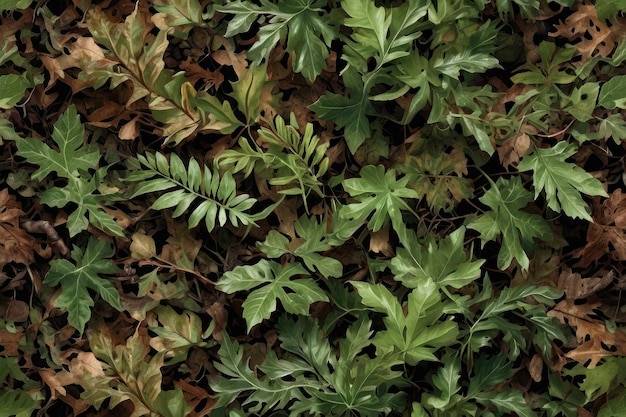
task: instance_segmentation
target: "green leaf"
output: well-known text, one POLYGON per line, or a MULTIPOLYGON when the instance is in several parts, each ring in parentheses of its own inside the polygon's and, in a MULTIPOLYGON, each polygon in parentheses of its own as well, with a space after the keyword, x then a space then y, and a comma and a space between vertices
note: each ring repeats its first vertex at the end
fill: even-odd
POLYGON ((500 392, 494 391, 482 392, 474 395, 474 400, 487 406, 488 407, 495 406, 498 411, 502 413, 509 412, 513 412, 520 417, 537 417, 537 415, 525 401, 521 391, 514 389, 510 389, 500 392))
POLYGON ((575 145, 562 141, 550 148, 535 148, 531 154, 526 155, 518 165, 518 170, 522 172, 533 170, 533 179, 536 199, 541 190, 545 190, 548 207, 557 212, 563 211, 567 215, 573 218, 579 218, 590 221, 592 220, 585 202, 582 198, 581 193, 589 195, 597 195, 609 197, 598 180, 578 166, 565 160, 578 151, 575 145))
POLYGON ((343 267, 341 262, 333 258, 321 255, 319 252, 329 251, 332 247, 328 241, 330 236, 326 234, 326 225, 324 221, 320 224, 313 218, 302 216, 296 221, 295 226, 296 232, 302 241, 295 244, 290 242, 286 237, 275 230, 271 230, 268 234, 266 240, 257 244, 259 248, 268 256, 272 258, 277 258, 288 252, 302 259, 309 270, 318 270, 325 278, 342 276, 343 267))
POLYGON ((194 410, 187 401, 182 390, 178 386, 175 390, 160 391, 153 407, 158 410, 163 417, 177 417, 186 416, 194 410))
POLYGON ((40 181, 52 172, 56 172, 59 176, 67 178, 80 176, 79 171, 86 171, 97 167, 101 152, 97 149, 84 143, 85 131, 74 105, 71 105, 59 118, 55 124, 52 136, 60 151, 54 150, 43 142, 34 138, 16 139, 18 154, 26 159, 29 163, 38 165, 39 169, 32 174, 32 178, 40 181))
POLYGON ((24 9, 28 7, 32 2, 32 0, 0 0, 0 12, 7 11, 9 11, 19 9, 24 9))
POLYGON ((402 282, 407 288, 413 288, 425 279, 432 279, 439 288, 449 286, 458 289, 472 282, 482 274, 480 269, 485 260, 470 262, 464 248, 465 227, 461 227, 438 242, 431 234, 423 242, 419 242, 415 234, 409 230, 399 233, 400 240, 404 248, 397 248, 397 253, 391 262, 391 269, 395 279, 402 282))
POLYGON ((514 177, 507 179, 500 177, 496 183, 479 199, 483 204, 489 206, 491 210, 469 221, 467 227, 478 231, 483 244, 489 240, 495 240, 497 236, 501 236, 501 248, 498 255, 497 262, 498 269, 507 269, 515 258, 523 269, 529 269, 529 259, 527 253, 533 250, 534 246, 533 238, 537 238, 546 241, 551 239, 552 233, 547 221, 538 215, 521 211, 527 204, 533 201, 532 194, 524 188, 519 177, 514 177))
POLYGON ((258 131, 260 144, 268 150, 263 151, 256 143, 254 149, 246 138, 239 139, 240 148, 223 151, 216 159, 218 166, 232 167, 234 172, 245 171, 245 177, 249 176, 253 171, 273 185, 279 187, 280 194, 291 195, 298 194, 302 196, 307 212, 308 208, 306 199, 311 190, 322 197, 321 178, 327 171, 329 164, 329 160, 325 153, 330 143, 320 143, 320 138, 315 134, 312 123, 307 123, 302 134, 293 112, 288 125, 282 117, 277 116, 272 124, 267 128, 263 127, 258 131))
POLYGON ((387 170, 381 165, 375 166, 369 165, 361 168, 360 178, 347 179, 343 183, 344 189, 360 203, 347 204, 342 211, 342 217, 350 219, 358 219, 363 222, 371 215, 368 225, 370 230, 377 231, 384 227, 390 218, 395 229, 398 230, 404 227, 402 219, 401 209, 412 210, 404 199, 417 198, 417 193, 408 187, 409 178, 405 177, 399 180, 396 179, 396 171, 392 169, 387 170))
POLYGON ((622 394, 615 397, 608 401, 604 407, 598 412, 597 417, 619 417, 623 416, 624 411, 626 408, 626 395, 622 394))
POLYGON ((618 114, 612 114, 607 117, 602 119, 599 124, 598 128, 598 132, 604 139, 612 138, 616 144, 621 144, 622 141, 626 139, 626 121, 618 114))
POLYGON ((246 120, 248 125, 259 120, 260 115, 259 110, 261 95, 264 87, 267 83, 267 64, 263 64, 245 69, 244 73, 238 81, 230 84, 233 90, 230 95, 237 101, 239 110, 246 116, 246 120))
POLYGON ((0 391, 0 417, 27 417, 31 415, 33 411, 39 408, 39 403, 32 398, 26 392, 21 389, 4 390, 4 389, 0 391))
POLYGON ((580 363, 570 370, 565 370, 564 374, 571 377, 584 377, 584 380, 579 385, 580 390, 584 393, 587 402, 593 401, 602 396, 608 393, 615 387, 619 386, 620 382, 623 382, 625 378, 622 371, 626 365, 626 358, 620 357, 605 357, 602 363, 593 368, 588 368, 580 363))
POLYGON ((512 377, 515 373, 513 365, 504 354, 500 354, 490 358, 482 355, 475 363, 473 368, 474 372, 474 376, 470 380, 467 397, 473 398, 478 394, 483 391, 495 388, 499 384, 512 377))
POLYGON ((54 303, 55 306, 68 313, 68 322, 82 334, 86 323, 91 318, 91 308, 94 304, 88 290, 93 290, 104 300, 119 311, 124 311, 118 291, 109 281, 101 277, 100 274, 113 274, 121 271, 108 259, 116 253, 114 249, 108 242, 91 237, 88 242, 85 250, 75 246, 72 251, 72 257, 76 263, 74 264, 64 259, 55 260, 51 262, 51 267, 43 281, 48 286, 61 285, 61 293, 54 303))
POLYGON ((456 49, 448 48, 437 48, 430 61, 433 69, 452 78, 457 79, 462 71, 473 73, 482 73, 489 69, 496 68, 503 68, 499 65, 499 61, 492 54, 495 50, 499 28, 488 20, 485 24, 481 25, 479 29, 468 37, 465 45, 458 45, 456 49))
POLYGON ((436 374, 432 376, 432 381, 433 385, 438 391, 437 396, 430 394, 425 394, 421 402, 430 408, 434 408, 440 410, 445 410, 451 406, 457 399, 453 397, 459 397, 456 393, 461 389, 460 382, 460 376, 461 364, 458 357, 455 356, 446 358, 443 362, 444 366, 439 368, 436 374))
POLYGON ((17 103, 21 101, 24 96, 27 89, 34 86, 24 75, 9 74, 7 75, 0 75, 0 109, 10 109, 16 106, 17 103))
POLYGON ((598 105, 610 110, 615 108, 626 109, 626 75, 618 75, 612 77, 602 85, 598 98, 598 105))
POLYGON ((367 116, 375 113, 365 92, 363 83, 358 74, 348 70, 343 76, 345 85, 349 91, 350 97, 346 97, 338 94, 328 93, 324 95, 308 108, 320 118, 334 122, 338 128, 344 128, 344 135, 349 149, 352 154, 356 153, 357 149, 362 145, 365 140, 371 138, 370 123, 367 116))
POLYGON ((67 225, 70 236, 74 236, 87 229, 90 223, 99 229, 111 234, 119 236, 124 236, 123 229, 107 214, 102 205, 114 200, 112 196, 96 194, 97 187, 100 183, 95 176, 89 179, 84 179, 70 178, 68 184, 64 188, 54 187, 46 190, 40 194, 40 201, 48 206, 61 208, 65 207, 69 204, 77 204, 76 209, 70 213, 67 219, 67 225))
POLYGON ((624 4, 619 0, 596 0, 595 5, 595 9, 597 13, 599 19, 603 20, 612 19, 616 17, 618 13, 624 10, 624 4))
POLYGON ((258 32, 258 38, 248 53, 248 58, 258 65, 263 59, 267 59, 271 51, 280 40, 287 37, 286 49, 294 58, 293 67, 295 72, 303 74, 308 80, 313 81, 326 66, 326 59, 329 55, 328 47, 336 36, 336 30, 326 11, 322 7, 326 2, 322 0, 301 0, 293 1, 281 0, 274 4, 266 0, 261 1, 261 7, 247 1, 236 0, 215 8, 221 12, 236 15, 229 23, 225 36, 230 37, 249 30, 252 23, 261 15, 271 15, 267 19, 268 23, 262 26, 258 32))
POLYGON ((151 17, 154 23, 162 30, 167 30, 170 28, 175 27, 185 35, 195 26, 206 26, 208 22, 204 20, 201 3, 195 0, 155 0, 153 3, 155 9, 160 12, 151 17))
POLYGON ((226 171, 222 175, 206 166, 201 167, 195 159, 191 158, 186 168, 183 163, 177 155, 172 153, 169 160, 161 153, 152 154, 138 155, 139 162, 149 169, 138 170, 127 176, 126 181, 138 183, 131 198, 153 192, 175 189, 161 194, 152 205, 153 210, 161 210, 174 207, 173 217, 178 217, 189 211, 189 228, 196 227, 203 219, 209 232, 213 230, 217 224, 224 226, 228 220, 236 226, 240 223, 244 225, 252 225, 257 221, 264 218, 274 209, 275 205, 270 206, 261 212, 252 214, 246 212, 256 204, 256 199, 252 198, 247 194, 236 194, 236 184, 231 171, 226 171), (192 209, 194 202, 198 204, 192 209), (158 178, 147 179, 154 176, 158 178))
POLYGON ((593 112, 596 108, 596 101, 599 91, 599 84, 597 83, 588 82, 579 88, 574 88, 569 98, 571 105, 565 107, 564 109, 576 118, 577 120, 585 122, 589 120, 593 117, 593 112))
POLYGON ((312 278, 291 279, 299 275, 308 275, 307 271, 298 263, 290 264, 284 267, 273 261, 262 260, 255 265, 239 266, 232 270, 225 273, 216 284, 216 288, 223 292, 230 293, 254 289, 246 298, 243 304, 243 316, 246 320, 248 331, 264 319, 268 319, 277 308, 276 300, 280 300, 286 311, 295 314, 308 315, 310 304, 319 301, 328 301, 328 297, 316 284, 312 278))
POLYGON ((248 360, 243 359, 243 347, 236 341, 231 341, 227 335, 221 343, 218 353, 219 361, 214 363, 215 368, 224 376, 211 384, 211 389, 218 394, 218 402, 217 406, 231 404, 240 394, 247 392, 245 404, 258 402, 257 410, 267 410, 266 405, 270 407, 275 406, 279 408, 284 408, 290 400, 302 398, 299 392, 299 384, 289 384, 278 378, 273 378, 258 379, 254 372, 248 367, 248 360))
POLYGON ((393 294, 383 286, 379 284, 375 285, 362 282, 352 282, 362 298, 364 304, 375 311, 386 314, 384 320, 386 331, 378 332, 373 340, 379 356, 395 351, 401 353, 404 361, 413 367, 419 362, 425 360, 436 361, 435 351, 440 347, 446 346, 455 341, 458 331, 456 323, 449 321, 440 322, 444 306, 439 292, 432 280, 425 279, 409 294, 406 307, 406 316, 403 308, 393 294))

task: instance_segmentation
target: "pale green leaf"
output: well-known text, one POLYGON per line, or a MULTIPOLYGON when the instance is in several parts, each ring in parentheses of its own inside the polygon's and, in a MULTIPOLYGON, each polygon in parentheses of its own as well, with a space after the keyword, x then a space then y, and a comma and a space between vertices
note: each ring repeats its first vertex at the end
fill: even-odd
POLYGON ((371 137, 370 123, 367 116, 375 113, 365 92, 363 83, 358 75, 350 71, 343 74, 345 84, 349 92, 350 96, 346 97, 342 95, 332 93, 328 93, 324 95, 309 107, 318 117, 334 122, 338 128, 344 128, 344 135, 350 152, 354 154, 364 141, 371 137))
POLYGON ((296 314, 308 314, 310 304, 317 301, 328 301, 326 294, 316 285, 314 280, 310 278, 292 278, 309 274, 299 263, 288 264, 284 267, 273 261, 262 260, 254 265, 240 266, 223 274, 215 286, 221 291, 229 293, 252 290, 243 303, 243 316, 246 320, 247 326, 249 330, 264 319, 268 319, 277 308, 276 301, 280 300, 286 311, 296 314))
POLYGON ((616 75, 618 76, 613 76, 606 82, 602 86, 598 98, 598 104, 603 107, 610 110, 617 107, 621 109, 626 108, 626 75, 616 75))
POLYGON ((405 177, 398 180, 394 169, 387 170, 381 165, 375 166, 369 165, 361 168, 360 177, 345 180, 342 185, 348 193, 359 202, 346 205, 342 211, 343 218, 358 219, 363 222, 370 217, 368 227, 373 231, 378 231, 387 224, 390 218, 395 229, 404 228, 400 209, 412 210, 404 199, 418 198, 418 194, 408 186, 409 177, 405 177))

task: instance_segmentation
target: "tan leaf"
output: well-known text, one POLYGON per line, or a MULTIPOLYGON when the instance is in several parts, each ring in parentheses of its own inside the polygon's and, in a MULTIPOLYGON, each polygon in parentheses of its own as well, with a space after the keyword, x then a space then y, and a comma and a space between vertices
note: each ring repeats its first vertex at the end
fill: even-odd
POLYGON ((509 166, 518 163, 523 156, 525 155, 531 144, 530 137, 525 133, 518 133, 501 144, 497 149, 500 160, 504 166, 509 166))
POLYGON ((136 116, 128 122, 121 127, 118 134, 118 137, 123 140, 133 140, 139 137, 139 128, 137 122, 140 116, 136 116))
POLYGON ((5 356, 18 356, 19 350, 18 352, 20 339, 24 336, 23 332, 19 331, 13 333, 6 330, 0 328, 0 355, 5 356))
POLYGON ((556 31, 550 33, 551 36, 567 38, 577 50, 582 59, 573 64, 579 66, 592 57, 605 57, 609 56, 617 44, 622 41, 622 35, 626 29, 623 22, 617 19, 613 21, 610 28, 598 18, 595 5, 591 4, 581 4, 575 12, 568 16, 565 21, 555 25, 556 31))
POLYGON ((584 278, 578 273, 573 273, 570 268, 564 267, 560 275, 558 281, 558 288, 563 289, 565 292, 568 299, 584 299, 605 288, 612 283, 615 276, 614 270, 606 272, 599 277, 594 277, 584 278))
POLYGON ((9 194, 8 189, 6 188, 0 191, 0 269, 7 263, 14 262, 29 265, 35 261, 34 254, 35 250, 39 245, 37 240, 20 227, 19 218, 25 214, 21 209, 21 205, 17 202, 15 196, 9 194))
POLYGON ((532 358, 529 365, 528 364, 528 369, 532 379, 536 382, 540 382, 542 380, 543 362, 541 355, 535 354, 532 358))
POLYGON ((563 324, 568 324, 574 329, 578 346, 564 355, 569 358, 584 364, 590 368, 594 368, 605 356, 626 356, 626 333, 620 329, 616 329, 611 333, 603 323, 594 319, 596 309, 601 307, 600 302, 592 303, 576 304, 574 299, 565 299, 556 305, 547 315, 558 318, 563 324))
POLYGON ((55 373, 50 369, 40 369, 39 374, 42 379, 46 385, 50 388, 51 396, 52 401, 57 398, 57 394, 60 394, 62 396, 66 396, 66 391, 61 382, 57 377, 55 373))
POLYGON ((154 240, 152 237, 140 232, 135 232, 131 237, 132 241, 130 245, 131 257, 138 259, 148 259, 153 257, 157 255, 156 250, 156 245, 154 240))
POLYGON ((599 199, 595 200, 593 206, 593 222, 589 224, 587 235, 587 243, 583 248, 576 251, 574 255, 581 258, 576 266, 586 267, 606 254, 608 254, 612 260, 618 261, 622 261, 626 260, 626 196, 619 188, 609 196, 600 206, 599 199))
POLYGON ((381 253, 388 257, 394 256, 393 248, 389 241, 389 228, 384 228, 374 232, 370 232, 370 241, 369 250, 376 253, 381 253))
POLYGON ((0 317, 6 321, 13 322, 23 322, 28 320, 29 313, 30 309, 28 304, 23 301, 11 298, 11 299, 0 301, 0 317))

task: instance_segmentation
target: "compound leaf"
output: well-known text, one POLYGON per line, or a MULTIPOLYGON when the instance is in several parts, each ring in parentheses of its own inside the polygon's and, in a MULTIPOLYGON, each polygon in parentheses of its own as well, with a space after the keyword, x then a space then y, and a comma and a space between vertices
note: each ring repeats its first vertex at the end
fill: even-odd
POLYGON ((509 179, 500 178, 479 200, 491 208, 491 210, 469 221, 468 227, 480 232, 480 238, 483 243, 489 240, 494 240, 497 236, 501 236, 501 248, 498 255, 497 262, 498 269, 507 269, 515 258, 523 269, 529 269, 529 259, 527 253, 534 248, 533 238, 538 238, 545 241, 551 239, 552 233, 547 221, 540 216, 521 211, 527 204, 533 201, 532 194, 524 188, 519 177, 514 177, 509 179))
POLYGON ((419 242, 415 234, 408 230, 399 233, 400 240, 404 247, 397 250, 397 255, 391 260, 391 269, 396 280, 401 281, 407 288, 413 288, 425 279, 430 278, 440 287, 450 286, 458 289, 478 278, 481 274, 480 269, 485 260, 469 261, 464 249, 465 228, 461 227, 438 242, 434 237, 429 235, 423 242, 419 242))
POLYGON ((28 162, 40 166, 32 175, 33 180, 41 180, 51 173, 56 172, 59 176, 67 178, 79 176, 79 171, 86 171, 97 166, 101 153, 93 147, 85 145, 84 139, 85 131, 75 106, 71 105, 59 118, 55 124, 52 136, 59 149, 58 151, 51 148, 43 142, 33 138, 23 138, 15 139, 19 155, 25 158, 28 162))
POLYGON ((535 189, 535 199, 541 191, 545 189, 548 207, 557 212, 561 211, 573 218, 579 218, 590 221, 592 220, 581 194, 598 195, 608 197, 601 184, 597 179, 573 163, 564 161, 576 152, 576 146, 563 141, 548 149, 535 148, 533 152, 522 159, 518 166, 518 170, 523 172, 532 170, 535 189))
POLYGON ((345 218, 357 218, 364 222, 371 215, 368 226, 372 231, 379 231, 391 219, 393 225, 396 230, 404 228, 400 209, 412 210, 404 200, 406 198, 418 198, 417 192, 407 187, 409 178, 405 177, 398 180, 394 169, 385 170, 384 166, 380 165, 376 166, 369 165, 361 168, 360 177, 345 180, 343 184, 345 190, 359 202, 345 206, 341 216, 345 218))
POLYGON ((239 266, 223 275, 216 285, 219 290, 228 293, 233 293, 239 291, 246 291, 255 288, 246 298, 243 304, 243 316, 247 322, 248 331, 263 320, 269 318, 277 308, 276 301, 280 300, 286 311, 295 314, 308 315, 310 304, 319 301, 328 301, 326 294, 320 289, 312 278, 305 278, 291 279, 299 275, 306 275, 310 274, 298 263, 293 263, 283 267, 278 262, 262 260, 255 265, 239 266))
POLYGON ((85 249, 74 246, 72 254, 75 264, 63 259, 51 261, 51 268, 44 279, 44 283, 49 286, 61 285, 61 293, 54 303, 58 307, 62 310, 68 312, 68 322, 82 334, 85 325, 91 316, 91 308, 94 302, 88 290, 93 290, 110 305, 120 311, 125 310, 121 304, 119 294, 115 287, 107 280, 101 277, 100 274, 113 274, 119 272, 119 268, 106 258, 112 257, 115 253, 114 249, 108 242, 91 237, 85 249))

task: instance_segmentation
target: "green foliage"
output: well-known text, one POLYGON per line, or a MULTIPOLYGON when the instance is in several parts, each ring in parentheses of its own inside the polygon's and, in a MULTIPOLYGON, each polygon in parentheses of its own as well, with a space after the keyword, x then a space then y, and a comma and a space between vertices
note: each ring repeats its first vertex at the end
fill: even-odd
POLYGON ((361 282, 353 282, 365 305, 369 307, 374 311, 386 314, 385 323, 386 331, 379 331, 372 341, 377 349, 377 355, 382 357, 390 353, 400 353, 402 361, 413 366, 424 360, 436 361, 437 357, 433 353, 440 347, 448 346, 456 341, 458 333, 457 324, 451 321, 439 322, 446 305, 441 302, 441 297, 437 287, 432 280, 427 279, 417 284, 407 297, 406 311, 393 294, 380 284, 374 285, 361 282))
POLYGON ((342 217, 349 219, 357 219, 364 222, 371 216, 368 222, 368 228, 373 231, 377 231, 386 226, 390 218, 394 229, 399 230, 404 228, 400 209, 411 210, 411 208, 404 199, 417 198, 417 192, 407 187, 409 178, 405 177, 398 180, 394 169, 385 171, 383 165, 375 166, 368 165, 362 168, 359 178, 352 178, 344 181, 343 186, 347 193, 359 202, 347 205, 342 212, 342 217))
POLYGON ((491 210, 472 219, 468 223, 468 227, 478 231, 482 242, 494 240, 497 236, 501 236, 502 244, 497 260, 498 268, 506 269, 515 258, 522 268, 527 269, 529 265, 528 253, 535 247, 534 238, 546 241, 552 238, 552 233, 548 224, 541 216, 520 211, 533 200, 530 192, 524 189, 519 176, 508 179, 499 178, 479 200, 484 204, 489 206, 491 210))
POLYGON ((240 266, 223 274, 216 286, 219 290, 230 294, 239 291, 246 291, 254 289, 246 298, 243 304, 243 316, 246 321, 249 330, 264 319, 268 319, 277 308, 276 300, 280 300, 283 307, 288 313, 307 315, 311 304, 318 301, 328 301, 326 294, 320 289, 312 278, 291 278, 309 274, 299 263, 294 263, 283 266, 273 261, 261 260, 256 265, 240 266))
POLYGON ((256 171, 260 176, 268 179, 269 184, 281 187, 279 193, 289 195, 301 195, 306 204, 306 198, 310 191, 315 191, 319 196, 323 195, 321 188, 321 178, 328 169, 329 161, 325 154, 329 143, 321 144, 319 138, 313 134, 313 124, 307 124, 303 136, 299 132, 299 126, 292 112, 289 126, 282 117, 278 116, 269 128, 262 128, 258 131, 260 144, 268 150, 264 150, 254 142, 254 148, 250 145, 250 141, 245 138, 239 140, 239 149, 223 151, 216 160, 220 166, 232 166, 234 173, 243 171, 246 178, 256 171))
POLYGON ((231 0, 217 1, 163 0, 64 3, 0 0, 0 341, 0 416, 46 414, 86 416, 121 412, 131 416, 178 417, 187 415, 392 416, 432 417, 621 415, 625 394, 626 321, 620 299, 626 254, 624 234, 626 107, 626 25, 618 1, 540 0, 231 0))
POLYGON ((326 66, 326 60, 329 55, 328 47, 336 36, 337 29, 332 25, 327 13, 322 7, 326 5, 326 0, 300 0, 294 1, 280 0, 275 4, 267 0, 261 0, 260 6, 246 0, 234 0, 216 8, 220 12, 236 15, 229 23, 225 36, 230 37, 249 31, 252 24, 263 15, 268 22, 258 30, 258 38, 248 52, 248 58, 258 65, 263 60, 269 58, 270 53, 278 42, 287 38, 286 47, 287 52, 294 56, 293 67, 294 71, 302 74, 309 80, 314 80, 326 66))
POLYGON ((336 259, 322 255, 319 253, 329 251, 334 245, 344 243, 326 233, 326 225, 323 223, 319 223, 313 218, 302 216, 294 224, 294 228, 298 235, 303 241, 294 241, 290 242, 288 238, 275 230, 271 230, 268 234, 264 242, 258 242, 258 248, 270 258, 277 258, 289 253, 302 259, 304 263, 311 271, 316 270, 326 278, 341 276, 343 268, 340 262, 336 259))
POLYGON ((52 136, 59 150, 57 151, 41 141, 34 138, 15 138, 19 156, 25 157, 28 162, 40 166, 30 177, 34 180, 41 181, 52 173, 56 173, 58 177, 67 178, 67 184, 63 187, 52 186, 40 194, 41 201, 49 206, 62 208, 72 203, 77 204, 77 208, 67 217, 67 226, 72 237, 85 229, 91 224, 103 230, 118 236, 123 236, 123 230, 103 209, 102 205, 114 201, 114 196, 101 193, 98 188, 103 184, 106 168, 99 168, 92 176, 88 171, 97 168, 100 158, 100 152, 96 147, 85 144, 85 130, 74 106, 70 106, 66 112, 61 115, 55 124, 52 136))
POLYGON ((153 202, 151 208, 156 211, 175 207, 173 217, 179 217, 189 210, 192 204, 199 202, 191 211, 189 218, 189 228, 196 227, 203 219, 209 233, 218 225, 223 226, 229 221, 236 226, 240 223, 244 225, 250 225, 266 216, 267 209, 263 212, 252 214, 245 213, 257 203, 255 199, 246 194, 237 195, 236 184, 231 172, 227 171, 221 177, 218 172, 214 172, 206 166, 202 167, 195 159, 191 158, 187 167, 177 155, 172 153, 169 160, 162 153, 148 154, 144 155, 138 155, 138 161, 148 169, 139 169, 125 179, 130 182, 140 182, 134 190, 132 198, 148 193, 159 192, 175 188, 175 190, 163 193, 153 202))
POLYGON ((94 305, 94 301, 89 293, 89 289, 95 291, 97 295, 109 304, 120 311, 124 310, 118 292, 110 281, 100 276, 100 274, 114 274, 120 271, 108 258, 112 257, 115 253, 113 248, 108 242, 94 238, 90 238, 84 250, 77 246, 72 249, 72 257, 76 264, 63 259, 51 261, 51 266, 43 282, 49 286, 61 285, 61 293, 54 301, 55 306, 68 313, 68 322, 82 334, 86 324, 91 317, 91 309, 94 305))
POLYGON ((395 279, 402 282, 406 288, 417 288, 426 280, 431 280, 440 288, 448 286, 458 289, 472 282, 481 276, 481 269, 484 260, 470 262, 464 250, 465 228, 460 228, 438 242, 433 235, 428 235, 420 242, 414 233, 408 230, 404 230, 400 237, 403 248, 398 248, 396 256, 391 260, 391 268, 395 279))
POLYGON ((33 138, 24 139, 20 138, 15 141, 20 155, 27 159, 29 163, 38 165, 39 169, 32 173, 32 179, 41 180, 51 173, 56 172, 58 176, 65 178, 79 177, 81 171, 87 172, 97 166, 100 158, 100 153, 97 148, 85 144, 85 130, 77 113, 75 106, 70 106, 66 112, 61 115, 55 124, 52 136, 59 150, 57 151, 41 141, 33 138))
POLYGON ((263 413, 270 409, 288 409, 291 417, 303 414, 347 416, 356 413, 363 416, 378 416, 381 412, 386 414, 402 405, 403 394, 387 392, 395 384, 400 383, 400 372, 390 369, 401 362, 380 356, 372 359, 360 353, 369 343, 371 321, 359 320, 350 326, 344 339, 339 340, 339 357, 329 345, 318 324, 302 317, 295 322, 283 316, 278 323, 282 347, 286 352, 286 357, 279 359, 272 352, 258 369, 266 377, 259 379, 243 358, 243 348, 225 337, 219 352, 221 363, 215 363, 216 369, 229 378, 222 378, 212 385, 212 389, 219 393, 219 405, 228 404, 243 392, 251 391, 242 404, 249 412, 263 413))
POLYGON ((518 170, 522 172, 533 170, 533 180, 535 187, 535 200, 539 194, 541 190, 545 190, 548 207, 556 212, 562 211, 570 217, 578 217, 588 220, 592 220, 585 203, 580 194, 608 196, 597 179, 574 164, 564 161, 576 152, 576 146, 561 142, 551 148, 546 149, 536 148, 522 160, 518 166, 518 170))

